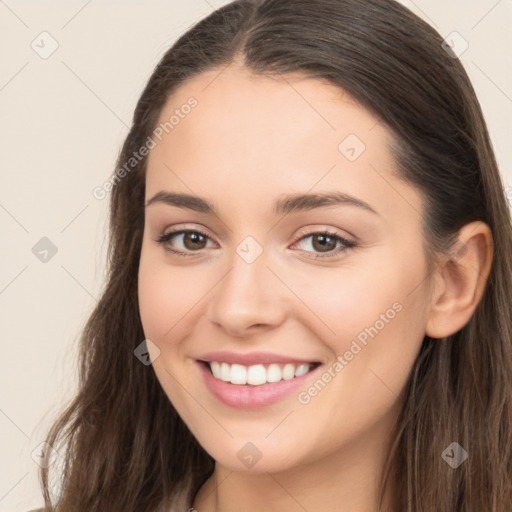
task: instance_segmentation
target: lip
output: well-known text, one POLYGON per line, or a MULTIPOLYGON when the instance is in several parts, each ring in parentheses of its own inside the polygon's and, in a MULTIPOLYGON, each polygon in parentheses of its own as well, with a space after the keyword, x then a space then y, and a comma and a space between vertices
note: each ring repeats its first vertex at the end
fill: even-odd
POLYGON ((321 362, 313 359, 308 360, 293 358, 283 355, 263 352, 238 353, 226 351, 217 351, 215 352, 209 352, 197 358, 198 360, 212 362, 210 361, 224 362, 230 364, 240 364, 245 366, 249 366, 257 364, 265 364, 280 363, 284 364, 288 363, 299 364, 321 362))
MULTIPOLYGON (((321 364, 307 373, 299 377, 295 377, 289 380, 283 380, 273 383, 266 383, 258 386, 248 385, 237 385, 226 382, 216 378, 212 375, 206 363, 197 359, 196 363, 207 387, 214 397, 227 406, 244 409, 258 409, 274 404, 288 396, 305 384, 307 380, 316 376, 323 365, 321 364)), ((285 362, 291 362, 287 358, 285 362)))

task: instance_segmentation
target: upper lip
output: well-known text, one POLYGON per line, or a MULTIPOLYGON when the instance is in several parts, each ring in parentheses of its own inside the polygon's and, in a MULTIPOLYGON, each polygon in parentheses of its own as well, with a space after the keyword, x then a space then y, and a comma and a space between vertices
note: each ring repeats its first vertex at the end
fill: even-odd
POLYGON ((262 352, 239 353, 224 351, 217 351, 204 354, 197 360, 209 362, 213 361, 220 362, 224 362, 230 364, 239 364, 247 366, 258 364, 287 363, 300 364, 308 364, 318 362, 312 359, 307 360, 273 353, 262 352))

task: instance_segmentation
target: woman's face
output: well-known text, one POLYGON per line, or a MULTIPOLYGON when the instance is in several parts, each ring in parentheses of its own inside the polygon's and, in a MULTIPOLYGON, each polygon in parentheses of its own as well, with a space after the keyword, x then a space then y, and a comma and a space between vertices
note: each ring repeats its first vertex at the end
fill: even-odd
POLYGON ((421 230, 422 200, 419 192, 393 175, 395 167, 388 145, 392 139, 382 123, 341 90, 318 80, 287 76, 286 80, 252 75, 246 69, 232 65, 219 74, 219 69, 199 75, 179 89, 168 102, 159 120, 167 126, 158 130, 148 158, 144 236, 139 271, 140 312, 146 338, 152 341, 153 369, 172 404, 204 449, 222 465, 236 470, 279 471, 338 453, 359 456, 383 444, 397 414, 399 399, 424 336, 430 298, 421 230), (192 233, 177 233, 160 244, 158 238, 185 229, 192 233), (199 361, 211 361, 218 378, 210 374, 209 365, 199 361))

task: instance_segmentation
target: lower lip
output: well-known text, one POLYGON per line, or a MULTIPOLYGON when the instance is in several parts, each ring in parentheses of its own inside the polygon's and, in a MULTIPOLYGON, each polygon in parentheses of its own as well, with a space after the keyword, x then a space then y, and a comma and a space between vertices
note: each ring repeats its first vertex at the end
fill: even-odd
POLYGON ((293 378, 288 380, 283 380, 273 383, 266 383, 258 386, 248 385, 237 385, 226 382, 216 378, 211 374, 205 363, 197 362, 204 379, 206 385, 212 394, 219 400, 226 405, 239 408, 248 409, 255 409, 271 405, 277 402, 303 386, 306 380, 310 378, 323 365, 320 365, 302 376, 293 378))

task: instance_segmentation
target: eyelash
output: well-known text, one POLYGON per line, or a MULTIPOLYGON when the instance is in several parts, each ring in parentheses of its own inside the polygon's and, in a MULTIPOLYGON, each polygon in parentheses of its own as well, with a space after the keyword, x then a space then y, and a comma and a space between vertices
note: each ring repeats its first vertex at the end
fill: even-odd
MULTIPOLYGON (((325 235, 336 240, 341 242, 344 245, 326 254, 313 253, 317 254, 311 258, 315 259, 332 258, 357 246, 356 243, 348 240, 335 233, 326 230, 324 231, 316 231, 301 236, 292 244, 294 245, 306 238, 315 235, 325 235)), ((155 241, 163 246, 165 250, 178 256, 188 257, 201 251, 192 251, 193 254, 172 249, 165 244, 173 237, 180 234, 195 233, 199 234, 210 240, 210 236, 198 229, 183 229, 181 230, 172 231, 158 237, 155 241)), ((303 251, 309 253, 312 251, 303 251)))

